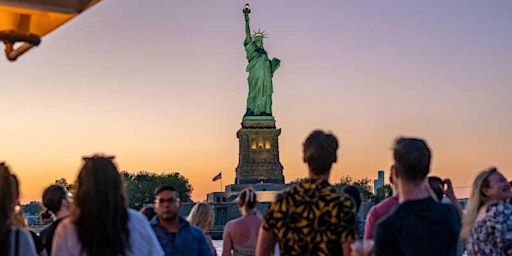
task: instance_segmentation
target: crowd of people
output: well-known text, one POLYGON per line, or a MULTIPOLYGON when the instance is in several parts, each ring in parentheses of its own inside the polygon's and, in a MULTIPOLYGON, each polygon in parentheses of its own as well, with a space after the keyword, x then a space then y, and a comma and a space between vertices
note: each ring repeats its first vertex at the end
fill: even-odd
MULTIPOLYGON (((358 214, 362 199, 357 187, 349 186, 339 191, 329 184, 332 165, 338 161, 338 139, 332 134, 316 129, 303 142, 303 159, 308 167, 308 178, 277 196, 263 216, 257 210, 259 204, 256 191, 248 187, 238 194, 237 203, 242 216, 226 223, 223 234, 222 256, 271 255, 289 255, 414 256, 457 256, 465 254, 469 256, 499 256, 512 255, 512 186, 497 168, 492 167, 480 172, 474 180, 470 197, 464 211, 458 202, 450 180, 430 176, 431 150, 423 139, 399 137, 394 143, 389 179, 393 187, 393 195, 371 208, 364 220, 358 214)), ((154 206, 138 211, 128 208, 121 176, 111 157, 96 155, 85 159, 76 179, 76 187, 72 197, 61 185, 51 185, 42 193, 42 202, 46 210, 41 216, 54 219, 39 235, 26 227, 19 202, 19 181, 4 163, 0 163, 0 255, 52 256, 167 255, 217 256, 217 251, 208 232, 213 227, 215 216, 212 206, 204 202, 196 203, 186 218, 181 215, 182 203, 177 188, 165 183, 154 191, 154 206)))

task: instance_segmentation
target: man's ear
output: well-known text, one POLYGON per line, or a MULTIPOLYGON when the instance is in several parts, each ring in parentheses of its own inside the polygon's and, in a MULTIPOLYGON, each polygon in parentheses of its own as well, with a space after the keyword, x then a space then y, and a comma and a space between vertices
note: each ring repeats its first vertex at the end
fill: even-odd
POLYGON ((395 180, 394 179, 394 174, 395 176, 394 172, 395 166, 394 164, 390 166, 390 170, 389 181, 390 184, 394 184, 395 180))
MULTIPOLYGON (((396 179, 400 178, 400 171, 398 167, 397 166, 393 166, 392 171, 394 175, 394 178, 398 178, 396 179)), ((396 182, 395 180, 394 182, 396 182)))

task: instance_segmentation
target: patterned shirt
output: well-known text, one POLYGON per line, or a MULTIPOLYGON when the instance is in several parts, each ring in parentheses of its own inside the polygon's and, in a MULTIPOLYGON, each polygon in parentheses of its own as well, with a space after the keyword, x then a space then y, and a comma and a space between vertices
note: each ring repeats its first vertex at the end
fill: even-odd
POLYGON ((279 244, 281 255, 343 255, 341 242, 349 242, 355 239, 357 235, 356 228, 356 212, 355 205, 349 197, 343 194, 338 194, 335 190, 327 181, 319 179, 306 179, 306 180, 287 191, 280 194, 274 203, 270 207, 265 217, 262 228, 272 234, 279 244))
POLYGON ((512 255, 512 205, 502 201, 487 208, 487 213, 485 217, 474 224, 467 241, 467 256, 501 256, 512 255))

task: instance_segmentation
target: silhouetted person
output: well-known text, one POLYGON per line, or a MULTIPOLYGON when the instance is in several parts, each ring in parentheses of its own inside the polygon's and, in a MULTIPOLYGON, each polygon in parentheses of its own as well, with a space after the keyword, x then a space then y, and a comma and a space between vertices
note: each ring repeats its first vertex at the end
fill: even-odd
POLYGON ((54 220, 50 225, 40 232, 40 234, 43 244, 49 256, 51 252, 53 241, 53 237, 56 229, 60 222, 69 215, 70 211, 70 205, 71 203, 68 197, 68 191, 64 187, 60 185, 54 184, 45 189, 42 195, 43 206, 46 207, 46 211, 42 213, 43 217, 47 218, 52 215, 54 220))

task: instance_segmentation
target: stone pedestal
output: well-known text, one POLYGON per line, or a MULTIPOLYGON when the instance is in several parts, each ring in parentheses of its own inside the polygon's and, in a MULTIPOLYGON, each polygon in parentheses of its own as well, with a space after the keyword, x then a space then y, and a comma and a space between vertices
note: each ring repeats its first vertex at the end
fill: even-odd
POLYGON ((278 137, 281 133, 281 129, 277 129, 275 125, 275 121, 273 117, 245 117, 242 122, 242 128, 236 133, 239 140, 239 163, 236 170, 235 184, 252 184, 265 183, 284 184, 283 167, 280 162, 279 155, 278 137))

